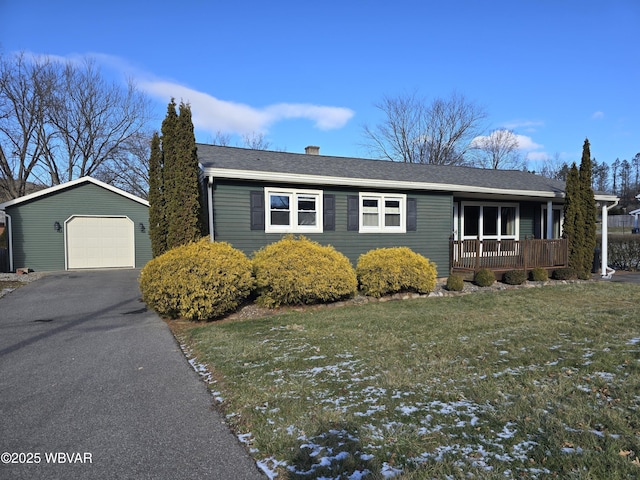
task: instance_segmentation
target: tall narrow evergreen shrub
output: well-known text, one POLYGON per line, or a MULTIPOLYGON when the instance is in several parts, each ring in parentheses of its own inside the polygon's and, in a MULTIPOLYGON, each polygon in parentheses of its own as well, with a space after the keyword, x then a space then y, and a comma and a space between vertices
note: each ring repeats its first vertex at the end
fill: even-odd
POLYGON ((590 155, 590 143, 586 138, 583 145, 583 152, 579 172, 580 189, 582 206, 584 223, 583 238, 583 246, 584 252, 582 258, 583 263, 578 273, 581 278, 589 278, 593 263, 594 254, 597 240, 596 237, 596 228, 597 212, 594 193, 592 186, 592 161, 590 155))
POLYGON ((148 196, 149 204, 149 231, 153 258, 163 254, 167 248, 167 227, 165 209, 165 203, 163 173, 163 157, 159 134, 155 132, 151 141, 151 151, 149 163, 149 192, 148 196))
POLYGON ((590 145, 587 138, 583 146, 583 152, 580 169, 573 163, 568 173, 566 182, 565 193, 563 236, 568 241, 569 253, 569 267, 575 271, 579 278, 586 279, 590 278, 596 243, 596 209, 594 193, 592 187, 592 164, 590 156, 590 145))
POLYGON ((575 161, 570 168, 567 177, 565 189, 564 219, 563 228, 563 237, 567 239, 568 244, 569 266, 577 271, 582 264, 582 247, 581 234, 584 229, 584 224, 581 212, 579 174, 575 161))
POLYGON ((167 243, 170 248, 199 240, 202 236, 202 205, 199 184, 199 169, 193 124, 190 106, 181 102, 179 112, 175 126, 174 139, 175 156, 173 160, 171 176, 171 186, 168 190, 168 228, 167 243))
MULTIPOLYGON (((190 106, 181 102, 178 115, 175 100, 171 99, 168 105, 167 114, 162 124, 161 151, 161 173, 153 176, 161 180, 162 189, 154 188, 157 195, 153 200, 154 206, 154 220, 156 225, 162 224, 162 228, 157 228, 157 254, 154 248, 154 255, 158 255, 167 250, 199 240, 202 236, 203 226, 203 213, 199 182, 199 168, 190 106), (160 222, 159 218, 164 218, 164 223, 160 222)), ((150 175, 152 163, 156 163, 153 150, 150 165, 150 175)))
POLYGON ((167 114, 162 123, 161 130, 161 145, 163 160, 162 172, 163 184, 162 196, 163 208, 166 224, 163 232, 164 238, 165 250, 169 250, 177 245, 169 243, 169 230, 171 221, 174 214, 175 204, 174 199, 177 195, 174 193, 175 183, 175 173, 178 168, 177 163, 177 127, 178 119, 175 100, 172 98, 167 107, 167 114))

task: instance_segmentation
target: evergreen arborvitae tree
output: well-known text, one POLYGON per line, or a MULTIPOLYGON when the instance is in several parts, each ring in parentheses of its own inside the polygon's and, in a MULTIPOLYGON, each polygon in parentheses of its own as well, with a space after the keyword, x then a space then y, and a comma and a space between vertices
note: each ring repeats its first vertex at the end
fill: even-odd
POLYGON ((568 240, 569 267, 573 268, 579 275, 582 270, 584 246, 583 238, 584 226, 584 217, 582 207, 579 172, 574 162, 568 172, 565 189, 564 219, 563 228, 563 237, 568 240))
POLYGON ((169 249, 198 240, 202 237, 203 213, 199 182, 199 169, 193 124, 189 105, 181 103, 177 114, 175 101, 173 97, 168 105, 167 114, 162 124, 161 152, 162 164, 162 188, 161 193, 162 201, 156 204, 162 205, 164 217, 163 230, 158 232, 158 252, 169 249))
POLYGON ((163 172, 163 156, 161 146, 160 138, 157 132, 153 136, 151 142, 151 150, 149 164, 149 230, 151 242, 152 254, 155 257, 164 253, 167 248, 167 221, 165 211, 165 202, 163 172))
POLYGON ((179 168, 177 158, 178 118, 175 101, 172 97, 167 109, 167 114, 162 123, 162 150, 164 163, 163 168, 164 196, 165 215, 167 224, 166 237, 166 248, 170 249, 176 246, 170 239, 169 233, 176 212, 179 208, 179 193, 176 189, 176 173, 179 168))
POLYGON ((590 145, 588 139, 584 139, 583 152, 579 172, 580 193, 582 206, 584 225, 584 229, 582 233, 583 239, 583 263, 580 272, 581 278, 589 279, 592 268, 595 249, 597 243, 596 236, 596 228, 597 212, 593 188, 592 187, 592 162, 590 154, 590 145))
POLYGON ((175 127, 175 162, 172 173, 172 186, 170 192, 171 197, 169 201, 171 205, 170 216, 168 224, 168 244, 170 248, 199 240, 202 236, 202 205, 199 184, 199 169, 193 124, 190 106, 181 102, 179 109, 179 113, 175 127))

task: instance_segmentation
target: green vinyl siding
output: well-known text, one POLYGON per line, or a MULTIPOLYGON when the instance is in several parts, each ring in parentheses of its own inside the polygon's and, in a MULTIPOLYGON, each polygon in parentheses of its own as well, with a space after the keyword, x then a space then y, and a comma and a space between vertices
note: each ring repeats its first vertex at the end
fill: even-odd
POLYGON ((134 222, 135 260, 135 267, 140 268, 151 259, 147 206, 92 183, 82 183, 26 202, 7 207, 6 213, 11 216, 12 230, 14 268, 30 268, 36 271, 56 271, 65 269, 65 244, 64 223, 73 216, 126 216, 134 222), (53 225, 57 221, 62 227, 62 231, 56 232, 53 225), (144 232, 141 231, 140 224, 144 225, 144 232))
POLYGON ((401 193, 416 199, 417 213, 417 230, 404 233, 362 233, 347 230, 347 196, 358 195, 359 190, 332 187, 289 185, 285 187, 281 185, 250 183, 238 183, 217 180, 214 185, 213 193, 214 227, 216 241, 226 241, 249 256, 259 249, 282 238, 283 234, 267 233, 250 229, 250 191, 263 191, 265 187, 280 187, 285 188, 322 190, 324 194, 335 194, 335 230, 321 233, 305 234, 306 237, 325 245, 331 245, 350 259, 351 263, 355 266, 360 255, 375 248, 405 246, 435 262, 440 276, 447 276, 449 269, 449 238, 452 227, 452 196, 448 194, 391 190, 385 190, 376 193, 401 193))
POLYGON ((539 215, 541 204, 539 203, 523 202, 520 205, 520 239, 531 238, 540 238, 539 225, 540 218, 539 215))

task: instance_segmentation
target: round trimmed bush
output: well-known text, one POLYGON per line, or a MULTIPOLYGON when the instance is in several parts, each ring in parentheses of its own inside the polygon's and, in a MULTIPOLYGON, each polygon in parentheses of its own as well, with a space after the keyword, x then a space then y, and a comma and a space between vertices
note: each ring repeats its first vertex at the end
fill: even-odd
POLYGON ((254 254, 253 269, 256 280, 258 295, 257 302, 262 305, 272 307, 283 305, 310 304, 335 301, 354 296, 357 291, 357 281, 355 272, 348 258, 330 246, 323 246, 302 236, 298 238, 287 236, 281 240, 266 246, 254 254))
POLYGON ((174 318, 182 317, 191 320, 207 320, 217 318, 236 309, 251 293, 254 287, 251 262, 243 253, 225 242, 212 243, 207 238, 196 242, 175 248, 151 260, 142 268, 139 281, 143 299, 148 306, 163 316, 174 318))
POLYGON ((548 273, 546 269, 537 267, 539 268, 534 268, 530 273, 530 277, 532 281, 542 282, 548 280, 548 273))
POLYGON ((503 278, 503 282, 509 285, 520 285, 524 283, 527 279, 527 275, 525 270, 512 270, 504 273, 503 278))
POLYGON ((448 277, 446 286, 447 290, 452 291, 462 291, 464 288, 464 280, 462 276, 455 274, 453 274, 448 277))
POLYGON ((494 273, 490 270, 485 268, 482 268, 475 273, 474 280, 475 284, 481 287, 487 287, 492 285, 495 281, 495 277, 494 273))
POLYGON ((562 268, 554 270, 552 275, 555 280, 572 280, 578 277, 576 270, 570 267, 565 267, 567 268, 562 268))
POLYGON ((429 293, 435 289, 437 273, 436 265, 423 256, 406 247, 393 247, 372 250, 360 256, 356 267, 356 271, 361 291, 366 295, 375 297, 405 291, 421 293, 429 293))

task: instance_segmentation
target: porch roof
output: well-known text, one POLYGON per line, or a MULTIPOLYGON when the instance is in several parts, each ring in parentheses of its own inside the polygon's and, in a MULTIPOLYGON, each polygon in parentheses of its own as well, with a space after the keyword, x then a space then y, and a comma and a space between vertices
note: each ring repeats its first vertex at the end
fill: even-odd
MULTIPOLYGON (((355 158, 292 153, 198 144, 198 158, 205 175, 220 178, 240 179, 288 183, 352 186, 362 188, 401 188, 407 190, 420 190, 443 191, 472 196, 498 195, 516 197, 535 197, 563 199, 564 195, 564 182, 547 178, 524 171, 483 169, 470 167, 416 164, 355 158)), ((600 193, 596 199, 614 202, 615 197, 600 193)))

